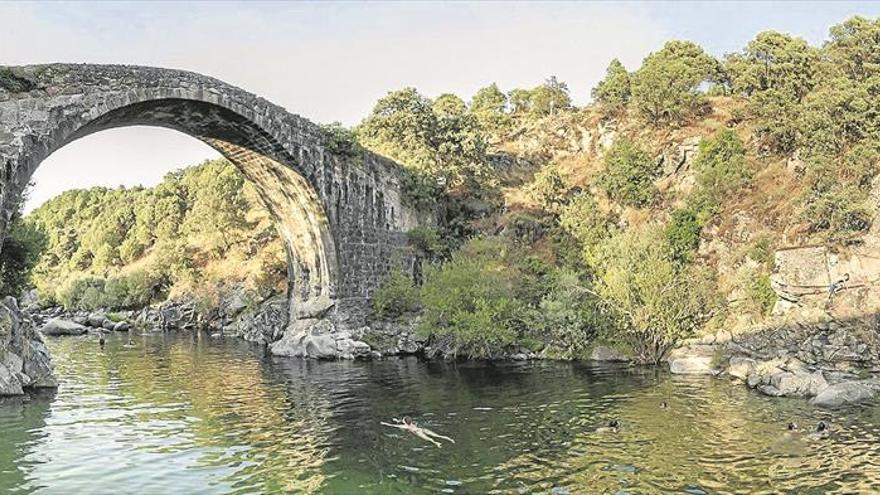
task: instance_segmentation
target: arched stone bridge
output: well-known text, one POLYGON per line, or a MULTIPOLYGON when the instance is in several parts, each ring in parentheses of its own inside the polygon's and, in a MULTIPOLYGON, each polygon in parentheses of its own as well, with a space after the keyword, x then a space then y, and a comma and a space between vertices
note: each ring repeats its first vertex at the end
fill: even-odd
POLYGON ((327 148, 320 127, 251 93, 209 77, 183 71, 134 66, 53 64, 29 66, 0 67, 0 241, 29 178, 46 157, 73 140, 110 128, 137 125, 159 126, 178 130, 210 145, 234 163, 255 186, 274 219, 288 253, 290 312, 289 334, 306 334, 328 325, 314 325, 321 319, 338 324, 358 324, 365 313, 369 297, 392 262, 404 254, 405 232, 417 224, 420 216, 403 201, 401 186, 402 169, 392 161, 365 151, 338 155, 327 148))

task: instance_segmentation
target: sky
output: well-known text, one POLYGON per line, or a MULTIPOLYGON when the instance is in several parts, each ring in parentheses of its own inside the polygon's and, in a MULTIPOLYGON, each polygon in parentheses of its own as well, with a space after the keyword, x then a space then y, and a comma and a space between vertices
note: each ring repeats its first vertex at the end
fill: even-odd
MULTIPOLYGON (((576 104, 587 104, 591 88, 601 79, 611 58, 618 58, 630 69, 637 68, 643 58, 670 39, 689 39, 717 56, 741 49, 758 32, 769 29, 792 33, 818 45, 826 38, 828 27, 856 14, 880 16, 880 3, 874 2, 431 2, 189 2, 31 2, 0 2, 0 65, 66 62, 139 64, 196 71, 241 87, 316 122, 355 125, 368 114, 376 100, 392 90, 411 85, 430 97, 449 92, 468 98, 478 89, 495 81, 503 90, 535 86, 552 74, 568 84, 576 104)), ((54 153, 39 167, 26 209, 31 209, 63 190, 79 187, 157 184, 168 171, 218 156, 212 149, 188 136, 164 129, 134 127, 105 131, 77 140, 54 153)))

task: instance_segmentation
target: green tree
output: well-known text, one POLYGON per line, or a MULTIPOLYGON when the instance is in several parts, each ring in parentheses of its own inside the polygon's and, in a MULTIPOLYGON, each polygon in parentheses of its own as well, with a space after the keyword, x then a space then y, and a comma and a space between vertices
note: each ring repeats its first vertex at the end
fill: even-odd
POLYGON ((860 16, 855 16, 840 24, 833 26, 830 30, 830 38, 823 48, 822 52, 826 63, 823 71, 830 77, 842 77, 855 81, 863 82, 880 74, 880 19, 871 20, 860 16))
POLYGON ((494 142, 500 142, 511 129, 512 121, 508 111, 508 97, 500 91, 497 85, 494 83, 477 91, 471 100, 470 107, 471 111, 477 120, 483 132, 490 136, 494 142))
POLYGON ((613 59, 610 64, 606 72, 606 76, 592 91, 592 96, 595 101, 599 103, 606 112, 613 114, 618 113, 625 109, 631 97, 631 86, 630 75, 621 62, 617 59, 613 59))
POLYGON ((571 109, 572 105, 568 86, 564 83, 560 81, 554 76, 549 76, 544 83, 531 90, 530 95, 530 113, 533 118, 551 115, 571 109))
POLYGON ((638 70, 633 74, 631 82, 633 103, 642 114, 653 123, 665 123, 678 124, 701 112, 708 102, 701 89, 705 84, 722 79, 723 72, 719 62, 707 54, 696 44, 686 41, 668 41, 662 49, 649 55, 638 70))
POLYGON ((622 204, 628 206, 641 207, 646 206, 653 202, 658 194, 654 181, 659 174, 658 166, 645 151, 629 140, 619 139, 612 147, 605 156, 605 170, 597 179, 597 184, 608 192, 611 197, 622 204))
POLYGON ((748 97, 747 111, 754 118, 756 131, 761 135, 767 148, 777 152, 791 152, 796 144, 797 122, 801 102, 815 86, 819 61, 819 51, 800 38, 773 31, 767 31, 758 34, 742 52, 729 55, 726 60, 726 68, 730 78, 733 92, 748 97))

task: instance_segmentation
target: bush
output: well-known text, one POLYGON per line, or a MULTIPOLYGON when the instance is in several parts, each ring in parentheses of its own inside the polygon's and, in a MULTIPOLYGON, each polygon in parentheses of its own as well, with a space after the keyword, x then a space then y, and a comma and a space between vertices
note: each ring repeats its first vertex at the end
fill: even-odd
POLYGON ((340 122, 335 122, 330 124, 321 126, 322 136, 324 145, 330 152, 341 156, 350 157, 355 157, 363 151, 361 146, 358 144, 356 134, 353 130, 345 127, 340 122))
POLYGON ((748 183, 752 175, 748 168, 743 144, 734 131, 727 129, 723 129, 715 134, 712 138, 702 140, 699 146, 699 152, 694 162, 698 187, 708 196, 719 200, 748 183))
POLYGON ((723 71, 717 60, 707 54, 696 44, 686 41, 671 41, 666 43, 662 49, 649 55, 638 70, 632 75, 632 100, 635 106, 643 115, 654 123, 680 123, 701 112, 705 108, 707 100, 700 90, 706 82, 721 80, 723 71))
POLYGON ((528 193, 533 200, 543 209, 554 214, 558 214, 563 207, 568 203, 570 188, 560 172, 558 167, 554 162, 540 169, 535 175, 534 180, 528 189, 528 193))
POLYGON ((412 229, 407 232, 407 239, 409 244, 418 251, 419 254, 433 261, 443 257, 449 249, 449 246, 444 245, 438 230, 434 228, 418 226, 412 229))
POLYGON ((833 238, 846 238, 855 233, 865 231, 870 227, 872 216, 868 204, 869 194, 866 188, 840 180, 840 172, 834 161, 818 158, 807 163, 807 179, 809 186, 801 199, 801 216, 807 223, 810 232, 826 231, 833 238))
POLYGON ((420 307, 419 291, 411 279, 399 270, 392 270, 385 279, 378 289, 373 295, 372 304, 374 315, 381 319, 397 319, 405 314, 418 311, 420 307))
POLYGON ((590 263, 591 253, 595 246, 607 238, 611 231, 612 225, 611 219, 600 210, 593 197, 588 194, 580 194, 561 210, 559 218, 560 226, 569 234, 580 243, 587 263, 590 263))
POLYGON ((611 197, 622 204, 629 206, 640 207, 647 206, 655 200, 658 194, 654 179, 660 174, 656 163, 646 152, 630 141, 621 139, 614 144, 605 157, 606 170, 597 178, 597 184, 608 192, 611 197))
POLYGON ((674 210, 670 223, 664 230, 665 242, 669 251, 669 256, 672 261, 679 264, 684 264, 691 261, 693 254, 693 250, 699 246, 701 231, 712 215, 709 210, 694 205, 674 210))
POLYGON ((84 276, 68 280, 56 293, 56 298, 58 302, 68 310, 92 310, 100 308, 102 303, 104 286, 106 281, 102 277, 84 276))
POLYGON ((453 343, 454 353, 474 357, 488 357, 500 349, 515 343, 521 329, 523 307, 512 295, 514 291, 514 273, 505 265, 506 249, 497 239, 472 239, 443 266, 429 266, 425 272, 425 282, 421 289, 421 297, 424 308, 424 317, 419 328, 420 333, 448 338, 453 343))
POLYGON ((710 317, 715 297, 714 275, 692 266, 678 266, 668 258, 662 231, 649 227, 615 235, 602 245, 598 255, 601 262, 597 268, 596 290, 612 322, 608 337, 611 342, 622 341, 632 348, 638 361, 645 363, 659 363, 680 340, 692 336, 695 330, 710 317))
POLYGON ((565 359, 572 359, 582 357, 596 336, 607 324, 602 311, 601 303, 586 281, 576 271, 566 270, 556 270, 545 278, 551 285, 550 290, 542 297, 538 308, 529 313, 529 326, 540 336, 549 341, 548 348, 552 355, 565 359))

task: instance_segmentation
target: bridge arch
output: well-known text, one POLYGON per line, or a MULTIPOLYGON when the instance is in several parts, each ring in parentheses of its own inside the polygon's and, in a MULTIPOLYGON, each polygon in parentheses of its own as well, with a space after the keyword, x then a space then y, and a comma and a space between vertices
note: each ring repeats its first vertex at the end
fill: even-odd
POLYGON ((332 317, 336 320, 358 325, 363 318, 369 297, 405 241, 405 232, 419 222, 419 215, 404 203, 401 190, 402 171, 396 164, 365 151, 343 157, 325 147, 321 129, 302 118, 245 91, 212 78, 189 72, 144 67, 56 64, 40 66, 0 67, 0 241, 11 217, 13 209, 35 170, 47 156, 76 139, 110 128, 138 125, 172 128, 204 142, 232 161, 255 186, 262 201, 271 213, 288 254, 290 321, 332 317))

